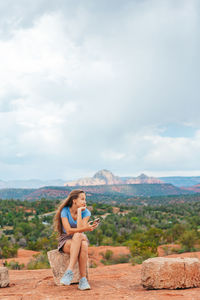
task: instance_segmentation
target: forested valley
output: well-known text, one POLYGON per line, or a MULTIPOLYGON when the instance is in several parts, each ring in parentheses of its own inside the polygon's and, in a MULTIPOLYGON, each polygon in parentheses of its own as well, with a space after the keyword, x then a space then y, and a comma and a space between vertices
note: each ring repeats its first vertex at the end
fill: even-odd
MULTIPOLYGON (((125 262, 140 263, 147 258, 157 256, 157 248, 159 245, 174 244, 180 244, 180 249, 173 249, 174 252, 197 251, 200 247, 200 202, 198 200, 199 195, 187 195, 184 203, 176 203, 177 196, 170 196, 170 200, 171 204, 166 200, 166 196, 153 198, 150 200, 151 205, 144 205, 144 198, 137 199, 137 206, 127 200, 123 203, 120 199, 112 203, 99 202, 91 199, 87 200, 87 205, 92 214, 91 219, 98 217, 101 219, 99 227, 92 232, 86 233, 90 242, 90 246, 113 245, 111 246, 126 246, 130 248, 131 257, 122 257, 119 262, 125 262), (156 202, 156 206, 151 204, 156 202)), ((40 251, 40 256, 28 267, 33 268, 49 267, 46 254, 49 250, 57 248, 57 235, 53 230, 53 219, 56 210, 60 202, 59 200, 49 200, 44 198, 36 201, 4 200, 0 200, 0 255, 6 262, 6 258, 15 257, 18 249, 21 248, 40 251)), ((111 256, 108 252, 104 260, 105 264, 111 263, 111 256)), ((13 266, 19 269, 20 266, 13 266)))

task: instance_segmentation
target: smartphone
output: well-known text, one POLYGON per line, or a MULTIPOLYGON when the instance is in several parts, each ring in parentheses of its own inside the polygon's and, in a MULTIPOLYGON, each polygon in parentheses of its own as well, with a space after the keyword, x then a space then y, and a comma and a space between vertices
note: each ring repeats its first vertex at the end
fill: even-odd
POLYGON ((97 218, 92 222, 95 223, 99 224, 100 222, 100 218, 97 218))

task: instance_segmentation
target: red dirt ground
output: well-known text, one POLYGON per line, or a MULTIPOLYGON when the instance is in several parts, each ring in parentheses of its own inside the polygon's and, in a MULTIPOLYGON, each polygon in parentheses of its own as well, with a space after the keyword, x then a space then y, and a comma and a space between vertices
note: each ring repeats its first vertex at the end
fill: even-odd
MULTIPOLYGON (((5 288, 0 288, 0 300, 57 300, 74 299, 84 300, 88 299, 97 300, 101 299, 106 300, 124 299, 141 300, 200 300, 200 288, 177 290, 146 290, 141 286, 140 279, 141 265, 132 266, 131 264, 127 263, 125 264, 121 264, 109 266, 99 266, 96 268, 89 268, 89 281, 92 289, 88 291, 79 291, 76 284, 69 286, 56 286, 54 283, 51 269, 33 270, 9 270, 10 286, 5 288)), ((109 248, 116 254, 121 252, 123 247, 116 247, 116 249, 111 249, 114 247, 102 246, 95 249, 89 250, 89 252, 93 250, 93 258, 96 254, 98 256, 100 252, 109 248)), ((178 255, 176 254, 168 256, 170 257, 196 257, 200 258, 200 252, 196 252, 194 253, 186 253, 178 255)), ((20 250, 19 256, 23 254, 27 256, 30 254, 26 249, 21 252, 20 250)), ((18 261, 21 262, 21 259, 25 259, 28 257, 19 257, 18 261)))

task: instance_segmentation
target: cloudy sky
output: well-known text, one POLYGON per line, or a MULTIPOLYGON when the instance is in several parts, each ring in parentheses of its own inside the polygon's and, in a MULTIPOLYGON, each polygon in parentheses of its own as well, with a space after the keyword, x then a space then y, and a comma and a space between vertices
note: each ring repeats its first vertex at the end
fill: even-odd
POLYGON ((93 175, 97 170, 107 168, 117 175, 138 175, 142 172, 152 176, 177 175, 200 175, 200 29, 200 2, 196 0, 49 0, 0 0, 0 176, 1 180, 38 178, 43 179, 63 178, 67 180, 93 175))

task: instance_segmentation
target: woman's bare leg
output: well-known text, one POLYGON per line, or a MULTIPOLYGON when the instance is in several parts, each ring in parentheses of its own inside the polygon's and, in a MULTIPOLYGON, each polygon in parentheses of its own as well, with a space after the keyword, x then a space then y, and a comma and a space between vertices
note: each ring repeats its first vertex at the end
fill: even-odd
POLYGON ((82 239, 81 246, 78 259, 79 261, 79 269, 81 278, 84 277, 86 277, 86 268, 88 257, 88 245, 87 241, 83 240, 82 239))
MULTIPOLYGON (((70 261, 67 270, 73 270, 74 267, 77 261, 80 250, 81 244, 83 239, 84 240, 86 239, 82 233, 75 233, 71 241, 70 250, 70 261)), ((70 246, 66 245, 66 250, 70 249, 68 247, 70 246)))
POLYGON ((70 253, 71 241, 73 240, 69 239, 71 240, 67 240, 62 248, 62 250, 64 253, 68 253, 69 254, 70 253))

